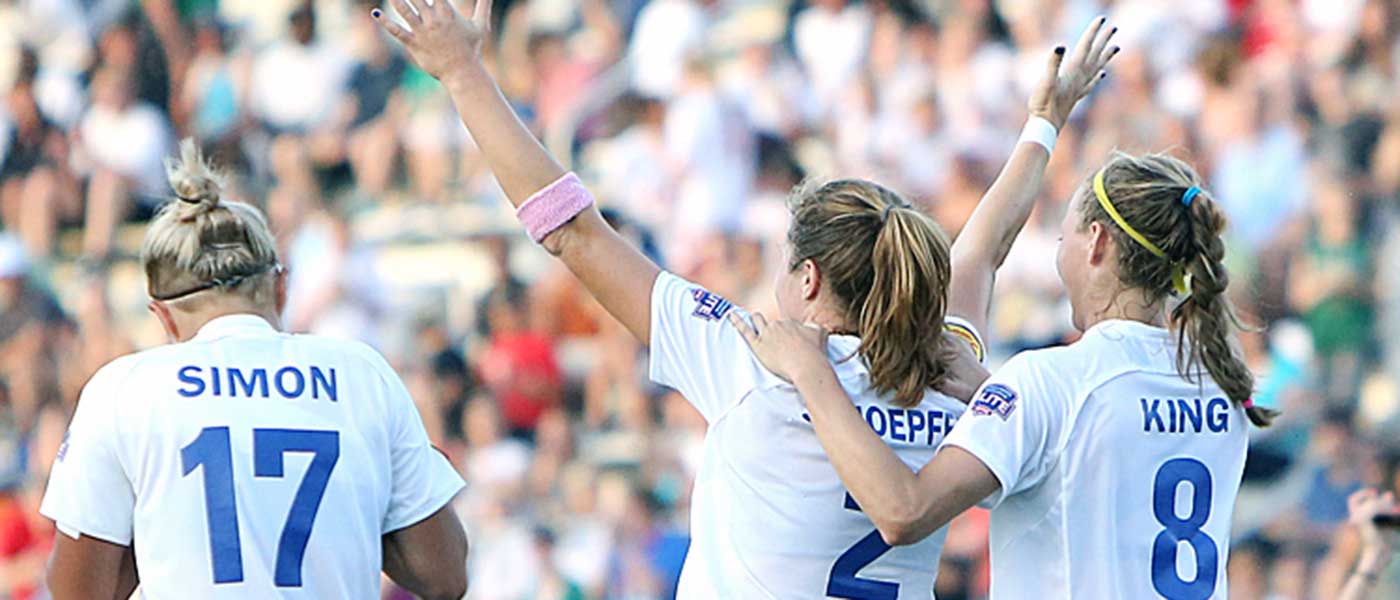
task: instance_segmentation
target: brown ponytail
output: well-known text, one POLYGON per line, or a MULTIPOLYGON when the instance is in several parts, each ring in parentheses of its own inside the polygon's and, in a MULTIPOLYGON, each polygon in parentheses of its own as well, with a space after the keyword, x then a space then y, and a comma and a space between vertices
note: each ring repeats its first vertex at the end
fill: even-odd
POLYGON ((860 353, 869 368, 872 388, 882 393, 894 393, 894 404, 907 407, 919 403, 928 389, 942 382, 945 372, 943 333, 950 265, 948 241, 937 225, 927 216, 902 200, 897 194, 872 182, 840 179, 823 185, 808 184, 798 188, 789 201, 793 219, 788 239, 792 247, 791 269, 808 259, 813 261, 839 302, 846 322, 854 325, 861 340, 860 353))
POLYGON ((1149 298, 1161 300, 1173 292, 1172 270, 1176 264, 1184 269, 1189 290, 1185 298, 1171 311, 1170 321, 1177 334, 1177 370, 1187 381, 1199 381, 1202 367, 1233 402, 1247 406, 1248 419, 1258 427, 1268 426, 1278 412, 1250 405, 1255 378, 1243 360, 1237 341, 1237 331, 1243 327, 1226 293, 1230 279, 1224 263, 1225 247, 1222 236, 1227 220, 1209 191, 1199 191, 1189 203, 1183 201, 1189 189, 1204 187, 1197 173, 1188 164, 1168 155, 1153 154, 1137 157, 1121 154, 1114 156, 1103 169, 1104 189, 1122 218, 1166 254, 1166 259, 1154 254, 1135 241, 1105 213, 1087 184, 1082 192, 1088 196, 1081 202, 1083 226, 1095 221, 1103 223, 1119 250, 1118 271, 1124 283, 1147 291, 1149 298))

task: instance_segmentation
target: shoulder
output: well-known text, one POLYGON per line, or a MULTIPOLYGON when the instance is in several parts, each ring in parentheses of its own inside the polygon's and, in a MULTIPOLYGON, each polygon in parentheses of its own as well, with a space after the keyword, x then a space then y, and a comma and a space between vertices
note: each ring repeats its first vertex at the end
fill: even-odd
POLYGON ((291 334, 287 336, 296 344, 305 346, 317 355, 334 357, 338 361, 352 367, 361 366, 372 370, 379 375, 397 375, 387 359, 377 350, 368 344, 360 341, 326 337, 309 334, 291 334))
POLYGON ((176 345, 166 345, 118 357, 99 368, 83 386, 81 394, 81 403, 105 402, 104 398, 116 398, 121 390, 129 382, 137 380, 154 365, 166 364, 180 356, 172 350, 176 345))
POLYGON ((1072 346, 1058 346, 1042 349, 1024 351, 1011 357, 1001 368, 997 369, 969 406, 975 409, 985 403, 995 406, 1014 405, 1021 396, 1032 396, 1037 404, 1056 401, 1070 402, 1084 391, 1082 387, 1084 367, 1072 346))

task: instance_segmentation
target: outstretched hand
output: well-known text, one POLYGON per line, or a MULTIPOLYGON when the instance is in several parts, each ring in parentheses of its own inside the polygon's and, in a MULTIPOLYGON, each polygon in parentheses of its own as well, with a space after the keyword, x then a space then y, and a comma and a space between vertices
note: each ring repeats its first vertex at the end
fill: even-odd
POLYGON ((1097 17, 1081 36, 1073 52, 1065 63, 1066 48, 1062 46, 1056 47, 1049 58, 1045 74, 1033 91, 1028 107, 1030 115, 1045 118, 1058 129, 1062 130, 1076 104, 1085 97, 1106 75, 1105 69, 1108 63, 1121 49, 1117 46, 1110 46, 1109 42, 1117 31, 1117 27, 1107 28, 1107 17, 1097 17))
POLYGON ((770 324, 761 313, 752 313, 752 327, 731 310, 727 320, 740 334, 763 366, 783 380, 793 383, 800 374, 814 368, 830 368, 826 351, 829 332, 821 328, 789 320, 780 320, 770 324))
POLYGON ((1373 489, 1362 489, 1352 494, 1348 499, 1349 521, 1360 532, 1365 550, 1388 555, 1391 550, 1389 541, 1373 520, 1378 515, 1394 513, 1397 509, 1394 493, 1380 493, 1373 489))
POLYGON ((466 65, 479 63, 489 32, 492 0, 476 0, 472 16, 469 20, 462 17, 450 0, 434 0, 431 4, 426 0, 390 0, 403 22, 395 21, 378 8, 371 10, 371 16, 386 31, 403 45, 412 59, 423 71, 440 80, 466 65))

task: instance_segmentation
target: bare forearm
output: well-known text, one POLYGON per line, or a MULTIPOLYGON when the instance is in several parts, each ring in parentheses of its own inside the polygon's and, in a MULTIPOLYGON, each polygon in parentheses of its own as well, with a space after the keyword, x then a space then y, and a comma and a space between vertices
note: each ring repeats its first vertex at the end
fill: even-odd
POLYGON ((513 205, 519 207, 533 194, 557 180, 566 173, 564 168, 551 156, 518 118, 495 82, 481 63, 474 63, 463 67, 442 80, 452 99, 462 120, 485 157, 490 168, 513 205))
POLYGON ((953 247, 954 256, 972 256, 980 258, 994 269, 1002 264, 1013 242, 1026 223, 1034 206, 1050 156, 1046 148, 1034 143, 1019 143, 996 179, 986 192, 953 247))
POLYGON ((952 270, 948 309, 949 314, 967 319, 980 330, 985 330, 996 273, 1004 261, 1014 240, 1026 223, 1037 198, 1050 153, 1042 146, 1032 143, 1019 143, 998 177, 982 199, 952 247, 952 270))
MULTIPOLYGON (((643 343, 649 341, 650 293, 659 268, 607 225, 595 208, 589 208, 543 240, 545 247, 560 258, 602 305, 643 343)), ((480 64, 472 64, 443 80, 465 124, 480 148, 496 178, 514 206, 520 206, 536 192, 557 181, 566 171, 540 144, 516 116, 494 81, 480 64)))
POLYGON ((813 368, 793 379, 808 409, 816 434, 828 457, 852 496, 881 531, 885 533, 902 530, 922 503, 918 499, 918 477, 870 428, 855 408, 829 366, 813 368))

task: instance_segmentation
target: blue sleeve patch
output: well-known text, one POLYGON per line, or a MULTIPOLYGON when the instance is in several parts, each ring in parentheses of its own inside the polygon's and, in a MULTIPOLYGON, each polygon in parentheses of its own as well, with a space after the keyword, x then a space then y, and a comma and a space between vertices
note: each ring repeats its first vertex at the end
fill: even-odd
POLYGON ((697 305, 692 315, 706 320, 717 321, 723 319, 733 306, 730 302, 718 295, 701 288, 693 288, 691 293, 697 305))
POLYGON ((1014 412, 1018 396, 1013 390, 1002 384, 992 384, 985 387, 978 398, 970 407, 973 413, 979 415, 997 415, 1004 421, 1014 412))

